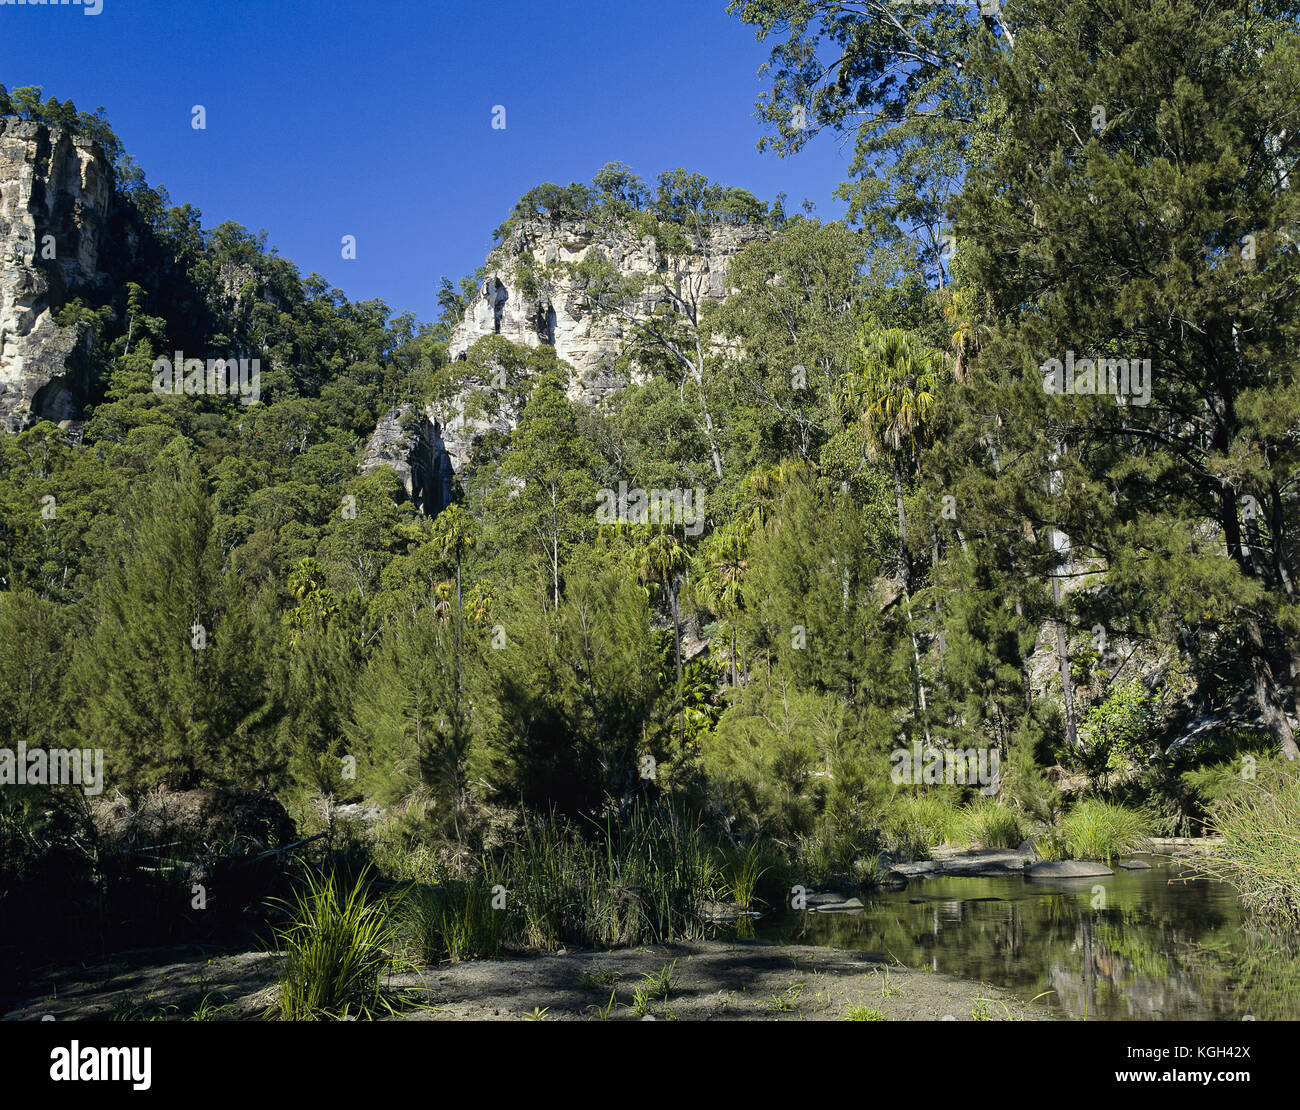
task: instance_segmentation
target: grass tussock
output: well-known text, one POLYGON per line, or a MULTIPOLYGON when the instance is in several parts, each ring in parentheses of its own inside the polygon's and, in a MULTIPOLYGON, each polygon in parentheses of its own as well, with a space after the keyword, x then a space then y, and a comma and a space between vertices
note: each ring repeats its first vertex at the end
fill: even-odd
POLYGON ((741 910, 750 910, 758 899, 757 893, 760 881, 772 868, 766 860, 766 854, 761 843, 754 842, 745 847, 730 853, 723 866, 723 894, 741 910))
POLYGON ((1225 839, 1222 847, 1198 860, 1196 866, 1203 874, 1226 881, 1238 889, 1243 904, 1274 929, 1300 930, 1300 773, 1288 766, 1262 769, 1256 781, 1244 781, 1214 804, 1209 814, 1212 831, 1225 839))
POLYGON ((1045 862, 1069 859, 1094 860, 1110 864, 1120 857, 1149 848, 1149 832, 1148 821, 1142 812, 1096 799, 1083 799, 1072 808, 1059 825, 1049 829, 1035 838, 1036 851, 1045 862))
POLYGON ((397 930, 405 949, 426 963, 498 957, 501 953, 505 930, 505 889, 486 872, 465 880, 447 880, 435 886, 417 886, 409 891, 397 916, 397 930))
POLYGON ((554 815, 529 819, 517 844, 506 854, 503 867, 517 939, 527 947, 549 951, 564 945, 604 947, 692 938, 702 935, 704 904, 716 896, 723 880, 711 846, 700 827, 671 809, 634 809, 620 826, 611 819, 583 836, 577 827, 554 815))
POLYGON ((965 805, 959 805, 956 796, 950 792, 933 791, 899 796, 892 802, 883 819, 885 844, 892 855, 907 859, 927 859, 935 846, 994 848, 1015 848, 1025 837, 1020 815, 994 798, 979 797, 965 805))
POLYGON ((277 936, 287 961, 280 983, 279 1014, 286 1020, 336 1019, 349 1016, 369 1017, 380 1007, 380 979, 391 961, 393 908, 390 898, 373 896, 363 873, 349 889, 344 889, 334 874, 307 876, 303 889, 287 905, 291 921, 277 931, 277 936))
POLYGON ((1016 848, 1024 839, 1024 832, 1020 817, 1008 807, 990 798, 982 798, 964 808, 960 813, 959 822, 961 835, 970 846, 986 848, 1016 848))
POLYGON ((884 836, 887 849, 898 858, 920 860, 930 858, 931 847, 960 841, 961 837, 961 818, 958 806, 946 793, 927 792, 900 795, 891 802, 884 818, 884 836))

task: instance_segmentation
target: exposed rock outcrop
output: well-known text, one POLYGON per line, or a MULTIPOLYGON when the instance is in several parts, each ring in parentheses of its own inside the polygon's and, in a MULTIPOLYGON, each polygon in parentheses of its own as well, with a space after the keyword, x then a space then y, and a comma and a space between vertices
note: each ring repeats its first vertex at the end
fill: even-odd
MULTIPOLYGON (((597 403, 629 382, 615 367, 616 360, 635 329, 634 321, 620 314, 592 312, 580 283, 563 272, 562 263, 580 263, 598 250, 622 277, 659 273, 701 303, 725 299, 729 292, 728 274, 732 258, 750 242, 770 236, 770 230, 760 226, 716 225, 700 251, 672 259, 661 255, 652 239, 639 237, 632 227, 601 228, 588 221, 521 220, 487 258, 488 275, 451 338, 448 352, 453 359, 463 358, 477 340, 495 334, 525 346, 550 346, 578 372, 570 392, 571 399, 597 403)), ((656 307, 652 296, 622 307, 636 319, 646 318, 656 307)))
POLYGON ((430 515, 436 515, 453 501, 457 477, 469 460, 478 437, 490 430, 506 431, 513 427, 518 417, 517 408, 507 408, 497 417, 469 416, 466 411, 466 396, 462 395, 441 406, 429 406, 420 411, 408 403, 387 413, 369 439, 360 469, 364 475, 381 465, 391 467, 398 475, 408 495, 417 508, 430 515))
MULTIPOLYGON (((460 362, 481 339, 495 335, 527 347, 549 346, 577 372, 568 392, 574 402, 597 404, 630 383, 616 364, 640 321, 657 308, 652 293, 613 312, 593 312, 579 279, 565 271, 563 263, 579 263, 598 250, 622 278, 660 273, 664 282, 698 305, 723 299, 729 294, 728 274, 732 258, 750 242, 772 234, 766 227, 716 226, 700 251, 671 259, 661 257, 653 239, 639 239, 631 227, 599 228, 591 222, 537 219, 521 221, 487 259, 488 275, 449 341, 449 356, 460 362)), ((363 474, 382 464, 394 468, 415 505, 434 515, 450 502, 457 476, 470 464, 476 447, 488 433, 509 433, 516 426, 523 399, 487 389, 488 382, 468 381, 457 395, 417 412, 408 404, 387 414, 370 438, 361 467, 363 474), (496 401, 489 413, 475 399, 489 391, 496 401)))
POLYGON ((88 383, 91 331, 85 323, 59 326, 56 312, 81 289, 102 284, 106 279, 99 269, 101 238, 113 201, 113 171, 103 151, 92 141, 43 125, 5 116, 0 122, 0 428, 15 432, 43 419, 64 423, 78 419, 88 383))
POLYGON ((445 451, 431 421, 408 404, 388 412, 378 425, 368 442, 361 466, 362 473, 368 473, 379 466, 390 466, 398 475, 409 497, 417 507, 432 514, 440 511, 450 498, 450 476, 444 480, 442 471, 446 463, 445 451))

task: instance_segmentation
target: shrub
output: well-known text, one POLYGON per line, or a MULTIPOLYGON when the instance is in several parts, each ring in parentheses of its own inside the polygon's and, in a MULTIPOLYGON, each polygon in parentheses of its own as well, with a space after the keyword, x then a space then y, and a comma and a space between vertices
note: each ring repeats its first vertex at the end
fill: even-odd
POLYGON ((1084 763, 1091 776, 1104 778, 1122 772, 1131 764, 1145 759, 1153 730, 1158 720, 1158 698, 1146 690, 1142 682, 1134 681, 1111 689, 1103 701, 1088 708, 1078 732, 1084 749, 1084 763))

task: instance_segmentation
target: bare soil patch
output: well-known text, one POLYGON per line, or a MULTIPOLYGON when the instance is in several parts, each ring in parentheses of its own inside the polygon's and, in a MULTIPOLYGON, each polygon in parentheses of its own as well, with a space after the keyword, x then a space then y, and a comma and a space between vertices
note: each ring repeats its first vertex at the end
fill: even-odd
MULTIPOLYGON (((521 1020, 538 1013, 547 1020, 644 1020, 647 1013, 656 1020, 843 1020, 855 1011, 878 1020, 1046 1020, 1055 1016, 1045 1005, 1025 1003, 994 987, 937 973, 893 965, 885 955, 819 947, 736 941, 700 941, 607 951, 571 951, 552 955, 473 961, 419 968, 393 975, 388 985, 407 1005, 399 1016, 404 1020, 521 1020), (646 977, 662 980, 666 968, 671 970, 667 992, 649 988, 646 977)), ((206 1016, 214 1020, 257 1020, 274 1005, 280 957, 274 954, 217 952, 193 947, 122 954, 106 963, 45 973, 4 1016, 4 1020, 38 1020, 48 1014, 59 1020, 103 1020, 109 1018, 179 1020, 194 1016, 207 1001, 206 1016)))

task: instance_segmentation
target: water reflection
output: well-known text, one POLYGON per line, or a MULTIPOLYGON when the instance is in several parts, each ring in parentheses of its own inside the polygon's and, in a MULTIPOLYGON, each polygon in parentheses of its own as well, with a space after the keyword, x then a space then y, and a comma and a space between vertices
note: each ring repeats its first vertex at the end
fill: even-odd
POLYGON ((757 924, 756 934, 764 939, 871 950, 911 966, 993 983, 1028 999, 1049 991, 1046 1001, 1075 1018, 1132 1020, 1183 1019, 1299 1019, 1300 1010, 1300 937, 1280 938, 1260 932, 1241 909, 1231 888, 1211 880, 1191 879, 1180 864, 1152 859, 1150 871, 1118 871, 1111 877, 1031 883, 1018 877, 978 878, 940 877, 916 881, 905 891, 861 896, 865 908, 859 913, 769 915, 757 924))

